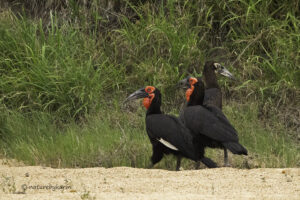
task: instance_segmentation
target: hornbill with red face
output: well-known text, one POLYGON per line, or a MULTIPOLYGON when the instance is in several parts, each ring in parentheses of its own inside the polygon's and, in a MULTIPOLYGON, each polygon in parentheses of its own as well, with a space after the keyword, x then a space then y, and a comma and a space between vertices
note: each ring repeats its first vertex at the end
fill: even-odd
MULTIPOLYGON (((197 100, 199 101, 194 101, 193 105, 203 105, 201 104, 215 106, 222 110, 222 93, 217 81, 217 77, 216 74, 220 74, 231 79, 235 79, 234 77, 225 67, 218 63, 213 61, 207 61, 204 66, 202 76, 203 74, 203 80, 205 84, 205 93, 203 98, 199 99, 197 100)), ((224 166, 230 166, 229 164, 228 157, 228 153, 226 147, 224 147, 224 166)), ((183 112, 183 108, 180 114, 180 118, 183 122, 184 121, 183 112)), ((183 87, 186 87, 185 81, 181 82, 180 82, 183 87)), ((187 103, 185 106, 186 107, 187 103)))
POLYGON ((128 96, 125 102, 136 99, 143 98, 143 104, 147 110, 146 117, 146 130, 151 143, 153 152, 151 158, 151 163, 150 167, 152 167, 162 159, 164 154, 173 154, 177 156, 177 161, 176 170, 179 170, 180 166, 181 157, 185 157, 191 159, 195 161, 200 161, 210 168, 218 167, 211 159, 204 157, 204 148, 203 152, 199 151, 197 145, 191 132, 179 119, 173 116, 164 114, 161 111, 161 95, 160 91, 156 88, 152 86, 147 86, 147 87, 140 89, 128 96))
POLYGON ((203 82, 201 78, 189 77, 181 81, 181 85, 184 85, 188 87, 186 94, 187 105, 184 109, 181 115, 181 119, 183 120, 186 127, 190 129, 195 139, 198 146, 206 147, 217 148, 229 149, 232 153, 236 154, 240 154, 247 155, 247 151, 239 142, 237 132, 220 109, 216 106, 212 104, 204 104, 205 94, 205 90, 203 82))

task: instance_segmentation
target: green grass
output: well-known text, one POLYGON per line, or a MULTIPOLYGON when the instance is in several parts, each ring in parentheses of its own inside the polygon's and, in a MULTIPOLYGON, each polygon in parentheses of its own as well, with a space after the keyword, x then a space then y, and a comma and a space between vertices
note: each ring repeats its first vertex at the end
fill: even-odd
POLYGON ((24 18, 18 19, 14 16, 10 15, 12 19, 9 21, 2 19, 0 33, 2 40, 0 44, 1 54, 1 58, 0 62, 1 68, 1 103, 10 108, 14 108, 24 112, 35 110, 55 112, 60 117, 78 117, 86 113, 91 109, 94 109, 93 102, 99 101, 100 97, 99 93, 112 89, 117 83, 112 82, 123 72, 114 70, 113 65, 109 63, 103 54, 97 52, 95 41, 86 37, 76 29, 70 29, 64 26, 58 28, 54 16, 51 20, 53 26, 46 34, 41 27, 42 22, 34 24, 24 18))
POLYGON ((146 159, 150 152, 147 148, 151 146, 147 139, 146 133, 137 128, 133 128, 130 124, 121 125, 119 121, 113 124, 108 120, 98 116, 91 118, 87 118, 88 122, 80 125, 73 123, 66 125, 56 126, 52 117, 44 113, 34 113, 33 116, 23 116, 16 112, 12 113, 7 113, 2 119, 2 126, 1 133, 5 132, 6 135, 2 135, 1 142, 1 149, 5 156, 15 158, 23 161, 27 164, 34 165, 48 165, 54 167, 84 167, 103 166, 107 167, 118 166, 145 166, 150 160, 146 159))
MULTIPOLYGON (((145 131, 144 118, 144 109, 139 108, 133 112, 127 111, 122 113, 105 111, 103 116, 92 116, 88 118, 86 123, 82 124, 71 123, 67 124, 55 124, 55 119, 50 115, 43 113, 34 113, 30 117, 22 115, 17 112, 7 113, 3 113, 1 121, 1 127, 0 131, 6 135, 1 135, 0 146, 3 154, 7 157, 23 161, 27 164, 34 165, 45 165, 55 167, 88 167, 101 166, 108 167, 119 166, 148 167, 152 150, 151 145, 145 131)), ((249 153, 248 159, 243 157, 230 154, 230 159, 233 166, 242 168, 249 167, 294 167, 299 166, 299 145, 286 135, 284 127, 277 122, 277 129, 264 127, 264 124, 257 119, 257 105, 253 104, 247 105, 234 103, 224 109, 228 117, 239 132, 240 142, 248 149, 249 153)), ((171 156, 167 156, 161 163, 157 164, 157 168, 175 169, 175 159, 171 156)), ((208 150, 207 155, 218 162, 221 167, 223 164, 223 150, 208 150)), ((193 162, 185 160, 182 166, 186 169, 193 169, 193 162)))
MULTIPOLYGON (((292 167, 299 166, 299 138, 300 52, 300 19, 299 2, 294 0, 278 3, 271 1, 247 1, 241 0, 216 2, 212 1, 185 0, 177 1, 172 0, 143 3, 135 1, 113 1, 113 9, 97 0, 91 1, 91 7, 71 1, 67 5, 53 1, 25 1, 20 4, 15 2, 7 7, 1 5, 0 20, 0 108, 1 112, 0 141, 0 151, 4 156, 21 160, 28 164, 38 164, 56 167, 127 166, 144 167, 148 165, 151 149, 145 130, 143 108, 122 107, 122 101, 128 94, 145 85, 154 85, 160 89, 163 94, 163 110, 169 113, 178 113, 183 96, 176 87, 176 82, 189 74, 199 75, 206 60, 213 59, 224 64, 239 80, 235 82, 221 78, 219 82, 224 92, 224 112, 239 132, 241 143, 248 148, 250 155, 247 162, 252 167, 292 167)), ((172 169, 176 166, 171 155, 156 167, 172 169)), ((209 150, 207 154, 222 164, 222 150, 209 150)), ((245 160, 238 156, 231 156, 235 167, 245 167, 245 160)), ((192 169, 193 163, 185 160, 183 167, 192 169)))
POLYGON ((294 141, 292 137, 289 137, 289 132, 293 132, 291 130, 287 130, 278 120, 275 119, 271 122, 273 123, 271 127, 264 124, 261 119, 258 118, 259 112, 257 104, 253 103, 242 105, 233 102, 230 106, 226 106, 224 110, 228 117, 231 122, 235 127, 238 130, 241 144, 247 147, 249 154, 249 158, 252 165, 259 167, 276 167, 299 166, 299 153, 300 149, 297 141, 294 141))

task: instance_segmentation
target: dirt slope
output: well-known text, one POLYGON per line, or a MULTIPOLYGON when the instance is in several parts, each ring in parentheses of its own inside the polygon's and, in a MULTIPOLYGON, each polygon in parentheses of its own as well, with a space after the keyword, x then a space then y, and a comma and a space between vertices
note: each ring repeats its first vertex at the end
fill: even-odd
POLYGON ((178 172, 155 169, 140 169, 124 167, 108 168, 62 169, 55 169, 38 166, 17 166, 5 163, 0 161, 0 199, 80 199, 105 199, 109 200, 120 199, 128 199, 132 200, 137 199, 166 199, 170 200, 177 199, 250 199, 300 199, 300 169, 256 169, 246 170, 229 168, 207 169, 188 171, 182 171, 178 172))

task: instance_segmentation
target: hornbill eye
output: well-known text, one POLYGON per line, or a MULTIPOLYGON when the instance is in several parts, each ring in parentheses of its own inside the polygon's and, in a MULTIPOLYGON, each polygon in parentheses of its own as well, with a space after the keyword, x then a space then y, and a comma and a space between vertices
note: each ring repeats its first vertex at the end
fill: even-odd
POLYGON ((222 65, 218 63, 214 63, 213 65, 215 69, 215 70, 222 69, 222 65))
POLYGON ((145 91, 149 94, 154 92, 155 88, 156 87, 151 86, 147 86, 145 89, 145 91))
POLYGON ((188 79, 190 80, 189 81, 190 85, 193 85, 199 81, 195 78, 193 77, 192 77, 188 79))

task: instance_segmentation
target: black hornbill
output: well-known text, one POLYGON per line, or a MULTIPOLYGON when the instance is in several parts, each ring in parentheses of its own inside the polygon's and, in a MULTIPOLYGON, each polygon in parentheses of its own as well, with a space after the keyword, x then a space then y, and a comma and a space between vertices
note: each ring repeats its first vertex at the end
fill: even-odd
POLYGON ((200 152, 203 152, 202 148, 209 147, 214 148, 218 148, 229 149, 232 153, 237 154, 242 154, 247 155, 247 151, 239 142, 237 132, 220 109, 216 106, 212 104, 204 104, 205 92, 204 86, 203 82, 201 78, 189 77, 181 81, 181 84, 188 87, 186 94, 187 105, 184 109, 181 117, 184 121, 185 126, 190 129, 195 139, 198 146, 201 146, 200 152))
POLYGON ((177 161, 176 170, 179 170, 180 166, 181 157, 185 157, 191 159, 195 161, 201 161, 207 166, 211 168, 218 167, 213 161, 208 158, 204 157, 204 151, 202 154, 195 151, 197 148, 194 143, 194 139, 190 131, 183 124, 179 119, 173 116, 164 114, 162 113, 160 108, 161 104, 161 95, 160 91, 156 88, 152 86, 148 86, 138 90, 128 96, 125 102, 136 99, 143 98, 143 105, 147 108, 146 119, 146 130, 151 143, 153 152, 151 158, 151 163, 150 167, 152 167, 162 159, 164 154, 173 154, 177 156, 177 161))
MULTIPOLYGON (((205 91, 204 98, 199 99, 199 102, 194 102, 193 105, 212 105, 217 107, 222 110, 222 93, 217 81, 217 78, 216 73, 217 73, 232 79, 236 79, 234 77, 225 67, 218 63, 213 61, 207 61, 204 66, 202 76, 203 74, 203 80, 205 84, 205 91)), ((224 146, 224 166, 229 166, 228 155, 227 149, 224 146)), ((180 114, 180 119, 183 120, 183 108, 180 114)), ((182 86, 186 87, 185 83, 181 82, 182 86)))

